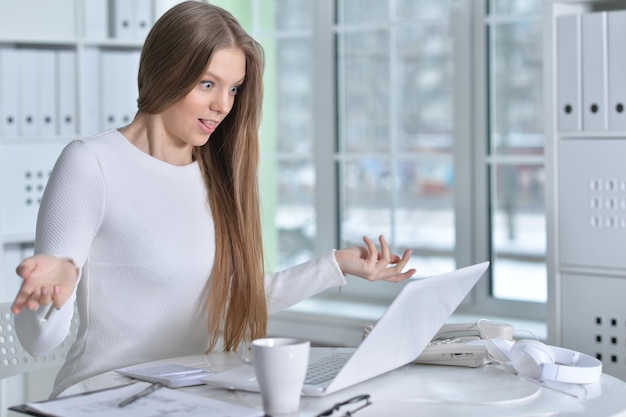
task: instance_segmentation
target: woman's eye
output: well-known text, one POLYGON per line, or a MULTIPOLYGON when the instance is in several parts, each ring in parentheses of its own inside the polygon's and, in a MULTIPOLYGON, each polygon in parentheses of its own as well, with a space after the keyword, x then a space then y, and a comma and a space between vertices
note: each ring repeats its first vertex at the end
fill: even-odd
POLYGON ((242 86, 235 86, 231 88, 231 94, 236 95, 239 91, 241 87, 242 86))
POLYGON ((213 86, 213 82, 209 81, 201 81, 200 83, 203 88, 207 88, 207 89, 212 87, 213 86))

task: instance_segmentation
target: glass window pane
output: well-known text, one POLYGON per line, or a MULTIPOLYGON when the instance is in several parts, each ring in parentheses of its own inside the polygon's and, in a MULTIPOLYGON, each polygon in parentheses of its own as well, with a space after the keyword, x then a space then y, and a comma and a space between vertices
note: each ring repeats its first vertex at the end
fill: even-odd
POLYGON ((489 9, 492 14, 528 14, 541 13, 543 5, 542 4, 542 0, 489 0, 489 9))
POLYGON ((263 45, 265 57, 263 115, 260 130, 261 152, 261 168, 259 174, 262 206, 263 236, 267 272, 271 272, 310 260, 315 255, 316 221, 314 202, 315 168, 313 161, 313 43, 312 39, 313 3, 307 0, 258 0, 253 2, 253 28, 261 28, 258 32, 251 34, 263 45))
POLYGON ((454 80, 452 60, 452 41, 449 37, 449 29, 445 21, 438 24, 424 25, 398 30, 397 35, 398 55, 399 55, 397 87, 398 97, 398 106, 399 148, 404 151, 444 148, 450 148, 454 116, 453 93, 454 80))
POLYGON ((496 278, 493 283, 493 295, 497 298, 542 302, 547 302, 547 274, 545 264, 546 239, 545 232, 546 226, 544 198, 545 178, 544 166, 538 165, 523 165, 502 165, 495 168, 495 201, 493 201, 492 234, 493 244, 492 267, 496 278))
MULTIPOLYGON (((312 93, 312 47, 309 39, 281 39, 277 42, 276 89, 276 112, 271 113, 277 118, 278 151, 302 155, 311 155, 313 142, 312 93)), ((270 116, 265 111, 264 115, 270 116)))
POLYGON ((511 154, 528 153, 543 153, 543 110, 542 59, 541 20, 498 25, 491 30, 492 37, 491 64, 491 118, 492 146, 499 153, 511 154))
POLYGON ((387 1, 375 0, 337 0, 337 9, 338 21, 341 23, 355 23, 360 24, 370 22, 376 22, 387 21, 389 17, 388 11, 389 7, 387 1))
POLYGON ((390 91, 389 52, 389 34, 387 30, 379 30, 371 32, 347 33, 340 36, 340 48, 338 60, 341 103, 341 112, 339 124, 344 136, 342 143, 348 151, 367 151, 388 152, 389 148, 390 91))
MULTIPOLYGON (((397 12, 397 20, 383 22, 388 29, 373 25, 367 28, 338 24, 338 95, 340 101, 338 119, 339 141, 341 237, 341 245, 361 244, 363 234, 373 237, 384 234, 395 253, 410 248, 413 252, 410 266, 418 270, 417 276, 428 276, 454 269, 456 241, 454 202, 454 63, 454 54, 448 1, 425 3, 421 10, 408 1, 388 2, 381 1, 397 12)), ((352 283, 341 292, 363 296, 368 292, 352 283)), ((378 293, 369 296, 384 296, 378 293)))
POLYGON ((343 207, 341 225, 341 235, 347 246, 362 245, 364 233, 373 239, 382 234, 390 237, 392 221, 391 192, 391 174, 389 162, 383 159, 366 158, 358 160, 345 162, 342 166, 341 174, 343 207))
POLYGON ((417 19, 447 18, 450 12, 450 9, 452 5, 450 0, 439 0, 435 1, 431 0, 397 0, 396 5, 396 14, 397 18, 402 20, 417 19))
POLYGON ((546 240, 544 196, 544 165, 542 36, 541 5, 528 1, 499 1, 491 4, 493 13, 526 14, 523 18, 490 20, 489 66, 490 70, 489 85, 490 96, 489 105, 490 122, 489 149, 492 158, 490 187, 492 195, 491 203, 492 294, 494 298, 536 302, 545 302, 547 298, 547 273, 545 261, 546 240))
POLYGON ((275 228, 278 232, 279 256, 278 268, 281 269, 308 261, 314 257, 314 238, 316 234, 316 227, 314 203, 315 169, 311 161, 288 161, 278 162, 278 202, 274 216, 275 228))
MULTIPOLYGON (((314 2, 309 0, 274 0, 275 14, 275 27, 267 27, 271 20, 267 19, 262 27, 263 30, 304 30, 312 28, 312 19, 314 2)), ((266 7, 269 2, 265 0, 261 2, 261 8, 266 7)))
POLYGON ((454 192, 452 158, 449 154, 445 157, 433 158, 422 158, 418 160, 401 160, 396 164, 398 183, 396 189, 402 190, 398 194, 398 208, 395 219, 394 240, 399 248, 413 248, 413 253, 411 263, 416 265, 417 272, 416 276, 428 276, 446 272, 455 268, 454 254, 455 238, 454 192))

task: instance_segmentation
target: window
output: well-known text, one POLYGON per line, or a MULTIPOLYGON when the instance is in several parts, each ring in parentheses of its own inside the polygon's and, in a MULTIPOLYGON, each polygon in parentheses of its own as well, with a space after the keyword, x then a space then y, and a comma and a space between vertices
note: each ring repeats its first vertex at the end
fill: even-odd
MULTIPOLYGON (((455 175, 456 111, 468 111, 455 107, 455 72, 459 70, 456 64, 453 38, 454 30, 450 15, 451 1, 426 2, 414 1, 377 1, 347 0, 337 2, 335 32, 337 49, 336 80, 338 109, 336 158, 338 167, 339 232, 342 246, 361 245, 363 233, 375 238, 382 233, 397 253, 409 247, 413 250, 412 264, 422 276, 446 272, 455 267, 455 253, 457 246, 455 204, 455 189, 459 186, 455 175)), ((354 279, 341 293, 367 296, 372 290, 371 284, 354 279)), ((390 286, 390 297, 398 290, 390 286)))
POLYGON ((487 169, 489 190, 488 196, 490 243, 492 266, 491 297, 495 300, 521 301, 526 303, 524 309, 537 315, 544 314, 544 305, 547 299, 547 272, 545 259, 546 243, 546 219, 544 207, 545 172, 544 167, 542 31, 542 0, 508 1, 489 1, 486 6, 486 16, 484 20, 487 69, 487 125, 484 163, 487 169))
MULTIPOLYGON (((542 51, 541 0, 473 1, 439 0, 244 0, 223 2, 263 45, 266 53, 265 104, 261 133, 262 149, 261 184, 265 247, 270 271, 303 262, 330 248, 362 244, 363 234, 374 238, 383 233, 396 253, 410 247, 413 251, 412 266, 418 268, 418 276, 427 276, 486 259, 492 260, 491 276, 477 287, 473 307, 489 313, 515 312, 517 316, 541 317, 546 299, 545 218, 543 202, 542 51)), ((342 296, 383 301, 394 296, 400 285, 372 284, 355 278, 341 290, 342 296)), ((333 297, 338 290, 330 290, 322 297, 333 297)))

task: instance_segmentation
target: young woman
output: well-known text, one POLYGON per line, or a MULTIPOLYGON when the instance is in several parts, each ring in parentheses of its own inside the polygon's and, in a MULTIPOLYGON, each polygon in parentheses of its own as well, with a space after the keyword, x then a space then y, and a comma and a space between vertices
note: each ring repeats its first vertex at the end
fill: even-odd
POLYGON ((345 284, 345 273, 371 280, 400 281, 412 275, 414 270, 402 272, 411 255, 408 250, 400 257, 391 253, 382 235, 379 240, 380 250, 365 236, 365 247, 336 250, 306 263, 272 275, 264 276, 257 179, 259 148, 257 133, 261 114, 263 57, 261 48, 227 11, 208 4, 191 1, 174 6, 155 23, 143 46, 138 77, 138 113, 128 126, 71 142, 61 154, 47 184, 38 219, 34 256, 24 260, 16 269, 24 281, 13 305, 20 342, 34 357, 46 353, 65 339, 76 303, 80 320, 78 336, 56 380, 52 397, 85 378, 123 366, 211 350, 221 343, 224 350, 235 349, 240 342, 265 336, 267 316, 327 288, 345 284))

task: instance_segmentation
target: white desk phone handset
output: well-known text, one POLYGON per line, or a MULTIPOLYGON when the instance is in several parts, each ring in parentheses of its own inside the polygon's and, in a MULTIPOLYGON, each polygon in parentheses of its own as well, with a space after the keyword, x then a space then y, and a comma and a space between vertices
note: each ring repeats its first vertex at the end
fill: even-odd
POLYGON ((510 324, 495 322, 485 320, 471 323, 459 323, 445 324, 435 336, 431 342, 414 362, 425 364, 447 365, 477 367, 493 362, 488 353, 486 345, 486 340, 498 337, 512 342, 514 330, 510 324))

